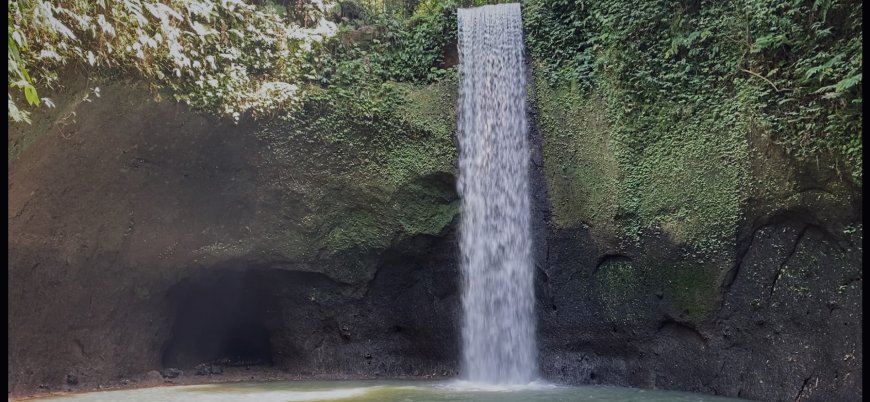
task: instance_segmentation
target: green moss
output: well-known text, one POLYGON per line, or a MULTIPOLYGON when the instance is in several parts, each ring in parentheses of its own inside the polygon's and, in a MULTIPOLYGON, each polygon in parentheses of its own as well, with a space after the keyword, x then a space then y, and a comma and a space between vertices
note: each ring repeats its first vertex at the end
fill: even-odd
POLYGON ((458 202, 452 187, 452 181, 423 177, 403 186, 394 193, 388 201, 372 204, 363 209, 339 210, 331 214, 322 227, 329 229, 324 245, 328 251, 335 252, 357 247, 364 249, 383 248, 400 236, 414 236, 422 234, 433 235, 439 234, 451 223, 458 212, 458 202))
POLYGON ((374 169, 383 170, 390 185, 398 186, 415 178, 438 172, 451 172, 453 168, 452 164, 455 156, 452 152, 446 151, 446 147, 432 142, 423 142, 415 144, 408 142, 391 150, 387 157, 388 159, 384 167, 378 166, 374 169))
POLYGON ((295 228, 277 229, 281 226, 274 226, 255 242, 264 245, 269 253, 275 254, 291 260, 306 260, 314 258, 321 247, 323 235, 315 231, 307 230, 300 230, 295 228))
MULTIPOLYGON (((616 117, 614 127, 662 118, 661 112, 637 106, 649 105, 688 110, 687 117, 711 118, 717 122, 729 116, 752 114, 755 122, 770 134, 773 142, 804 162, 819 160, 838 171, 840 180, 861 184, 862 71, 861 2, 844 4, 771 1, 694 3, 690 6, 665 1, 629 2, 606 0, 585 3, 581 8, 570 2, 554 0, 531 0, 524 3, 524 30, 527 47, 552 86, 574 84, 586 89, 594 88, 618 99, 616 104, 625 110, 616 117), (739 31, 746 40, 734 40, 739 31)), ((633 132, 638 138, 649 139, 646 132, 633 132)))
POLYGON ((665 294, 669 296, 668 302, 672 304, 678 314, 688 313, 683 318, 692 322, 699 323, 711 317, 719 294, 718 290, 719 282, 718 270, 714 266, 699 264, 695 261, 673 263, 656 270, 657 276, 653 282, 660 282, 665 294))
POLYGON ((554 88, 548 85, 542 73, 538 71, 536 80, 547 184, 553 207, 553 224, 561 229, 585 224, 598 231, 596 238, 620 231, 622 237, 635 237, 646 228, 662 228, 674 242, 719 252, 726 249, 735 234, 748 171, 747 118, 736 109, 736 104, 711 94, 705 103, 693 106, 665 103, 651 103, 628 108, 620 101, 626 98, 606 82, 599 84, 600 91, 582 92, 568 85, 554 88))
MULTIPOLYGON (((733 104, 711 95, 707 101, 687 110, 685 105, 663 103, 644 105, 615 129, 613 134, 615 155, 625 174, 618 184, 621 206, 634 213, 634 217, 622 223, 629 234, 637 234, 642 228, 661 227, 675 243, 689 245, 713 251, 721 251, 727 248, 735 235, 748 172, 748 150, 745 119, 738 110, 728 110, 733 104)), ((627 113, 620 104, 614 116, 627 113)))
POLYGON ((596 229, 603 228, 612 229, 618 206, 617 187, 619 169, 611 149, 610 138, 610 129, 601 99, 594 94, 582 97, 577 89, 568 87, 552 88, 547 84, 539 70, 536 75, 536 100, 539 112, 539 125, 543 139, 544 168, 553 210, 552 222, 558 227, 563 228, 587 224, 596 229))
POLYGON ((442 232, 444 228, 450 224, 458 213, 459 209, 458 200, 450 203, 433 206, 427 206, 424 208, 411 208, 407 211, 404 211, 399 218, 399 222, 404 232, 412 235, 421 234, 436 235, 442 232))
POLYGON ((363 250, 382 248, 404 236, 440 233, 453 219, 457 212, 452 179, 455 167, 456 150, 453 143, 455 80, 448 79, 429 85, 416 85, 393 83, 355 88, 353 94, 340 88, 317 92, 307 101, 302 113, 292 116, 286 121, 275 120, 263 125, 256 135, 270 147, 266 165, 276 169, 268 185, 280 194, 280 204, 268 210, 277 209, 280 216, 272 216, 272 212, 262 214, 263 234, 276 253, 293 258, 310 259, 324 251, 331 256, 357 248, 363 250))
POLYGON ((629 322, 642 317, 642 313, 649 308, 638 295, 643 294, 648 291, 646 281, 646 275, 626 259, 617 259, 604 262, 600 267, 597 274, 600 296, 604 304, 603 314, 613 322, 629 322))
POLYGON ((657 309, 652 295, 659 294, 665 309, 673 316, 690 322, 699 323, 711 317, 718 295, 718 270, 712 265, 703 264, 696 260, 662 262, 651 258, 642 257, 635 261, 621 258, 611 259, 601 264, 596 275, 605 316, 613 322, 621 323, 632 322, 647 316, 654 320, 657 309))
POLYGON ((357 211, 342 215, 341 219, 336 225, 332 227, 325 240, 326 246, 330 251, 341 251, 354 247, 358 247, 363 249, 380 248, 389 244, 392 231, 387 222, 382 218, 374 214, 370 211, 357 211))
POLYGON ((404 102, 399 108, 397 114, 401 119, 407 122, 414 128, 431 132, 439 137, 448 136, 454 132, 456 126, 455 111, 458 94, 458 78, 453 74, 440 81, 423 87, 418 86, 404 85, 406 91, 403 95, 404 102))
POLYGON ((437 175, 426 177, 407 184, 396 193, 391 201, 392 215, 396 216, 399 225, 404 233, 413 235, 420 234, 436 235, 452 222, 458 212, 459 205, 453 182, 448 175, 437 175))
POLYGON ((396 139, 393 146, 387 152, 386 173, 390 184, 397 186, 411 179, 438 172, 453 172, 456 158, 456 151, 453 139, 456 125, 455 108, 457 86, 455 78, 451 78, 423 87, 403 85, 402 101, 394 114, 404 127, 403 136, 396 139))

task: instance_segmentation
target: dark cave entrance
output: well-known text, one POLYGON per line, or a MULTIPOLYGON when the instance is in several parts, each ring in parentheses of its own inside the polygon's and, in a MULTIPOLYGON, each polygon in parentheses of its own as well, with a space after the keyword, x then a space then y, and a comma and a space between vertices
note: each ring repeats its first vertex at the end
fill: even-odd
POLYGON ((219 363, 223 365, 272 365, 271 335, 275 328, 274 323, 278 322, 276 300, 265 271, 257 270, 211 272, 197 277, 185 279, 173 288, 169 295, 175 319, 169 341, 163 352, 162 367, 190 368, 202 363, 219 363))

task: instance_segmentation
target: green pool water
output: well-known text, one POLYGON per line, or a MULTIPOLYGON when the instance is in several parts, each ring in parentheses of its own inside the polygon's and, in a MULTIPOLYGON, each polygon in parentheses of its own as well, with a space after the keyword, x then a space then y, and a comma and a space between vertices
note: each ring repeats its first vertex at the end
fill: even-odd
POLYGON ((741 401, 737 399, 681 392, 645 390, 630 388, 599 386, 560 386, 538 383, 521 386, 482 386, 456 381, 429 382, 419 381, 281 381, 283 382, 218 384, 160 387, 140 389, 84 393, 34 399, 39 401, 90 402, 149 402, 170 401, 193 402, 296 402, 319 401, 377 402, 438 402, 455 401, 478 402, 584 402, 714 402, 741 401))

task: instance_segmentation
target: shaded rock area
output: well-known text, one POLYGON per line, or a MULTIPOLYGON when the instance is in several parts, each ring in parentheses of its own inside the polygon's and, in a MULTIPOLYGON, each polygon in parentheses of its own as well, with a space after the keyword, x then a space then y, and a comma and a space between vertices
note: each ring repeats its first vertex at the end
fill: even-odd
MULTIPOLYGON (((687 289, 671 287, 673 278, 666 276, 647 280, 660 286, 657 291, 647 287, 635 294, 613 296, 613 284, 605 284, 605 271, 624 267, 632 273, 659 264, 680 262, 632 254, 608 257, 600 264, 595 260, 596 250, 577 248, 575 244, 591 244, 587 232, 561 233, 550 239, 551 247, 545 275, 538 277, 544 292, 539 292, 539 313, 542 372, 549 378, 570 383, 618 385, 703 392, 759 400, 860 400, 861 391, 861 268, 860 233, 844 238, 848 248, 842 248, 822 231, 791 220, 758 227, 745 253, 736 263, 737 274, 709 296, 717 303, 707 319, 692 318, 693 312, 674 307, 687 289), (628 297, 615 305, 619 310, 611 314, 614 297, 628 297)), ((640 281, 631 275, 622 275, 620 285, 632 291, 640 281)), ((668 247, 668 243, 651 237, 645 250, 668 247)))
MULTIPOLYGON (((352 376, 446 375, 455 373, 457 355, 456 241, 453 228, 457 210, 452 166, 412 157, 416 145, 431 153, 441 137, 415 128, 394 135, 413 137, 413 143, 391 140, 401 153, 383 152, 381 160, 358 161, 366 149, 344 145, 343 156, 329 155, 339 147, 332 139, 312 138, 300 141, 271 127, 244 121, 237 124, 197 114, 173 102, 155 102, 133 83, 103 84, 101 97, 89 103, 57 96, 58 109, 34 117, 34 126, 15 126, 11 138, 39 137, 9 161, 9 338, 8 385, 12 395, 68 389, 92 389, 133 379, 141 384, 183 379, 200 373, 217 378, 230 367, 265 367, 292 375, 334 374, 352 376), (59 128, 64 115, 73 120, 59 128)), ((441 151, 449 163, 453 145, 446 131, 447 149, 441 151)))
MULTIPOLYGON (((768 401, 856 401, 862 398, 862 223, 861 190, 831 164, 803 161, 788 156, 764 133, 751 125, 730 147, 747 150, 742 164, 698 163, 676 151, 678 165, 662 161, 653 172, 614 139, 614 128, 607 124, 607 107, 593 94, 585 98, 569 88, 552 88, 539 79, 533 112, 538 118, 545 164, 540 174, 549 191, 548 203, 537 203, 550 231, 537 237, 545 246, 538 259, 537 287, 541 370, 546 378, 573 384, 601 384, 690 391, 768 401), (648 180, 626 184, 625 170, 646 172, 648 180), (734 170, 739 181, 709 174, 711 167, 721 171, 734 170), (663 171, 678 169, 684 180, 666 181, 663 171), (740 207, 736 219, 726 208, 740 207), (676 200, 659 197, 663 194, 680 195, 676 200)), ((643 139, 643 132, 634 132, 635 140, 653 145, 659 138, 643 139)), ((705 152, 712 150, 705 144, 697 147, 705 152)))
MULTIPOLYGON (((151 102, 147 92, 128 83, 103 85, 102 97, 87 104, 55 96, 58 109, 35 117, 33 126, 19 128, 9 137, 29 139, 9 160, 9 335, 8 385, 12 395, 113 386, 287 378, 438 377, 458 374, 459 283, 452 109, 454 88, 447 85, 408 88, 401 119, 365 132, 368 123, 348 122, 360 134, 357 140, 279 121, 234 123, 199 115, 173 102, 151 102)), ((608 128, 591 105, 589 122, 564 127, 592 127, 579 137, 561 136, 555 155, 553 126, 531 127, 537 307, 541 373, 552 381, 576 384, 602 384, 693 391, 769 401, 861 400, 861 340, 861 193, 829 171, 790 160, 767 141, 750 142, 746 190, 739 194, 741 215, 730 242, 706 248, 688 241, 719 225, 677 221, 668 209, 668 219, 627 234, 618 225, 636 218, 612 201, 621 166, 612 156, 608 128), (581 150, 588 146, 596 151, 589 161, 581 150)), ((544 120, 553 110, 531 105, 533 120, 544 120)))

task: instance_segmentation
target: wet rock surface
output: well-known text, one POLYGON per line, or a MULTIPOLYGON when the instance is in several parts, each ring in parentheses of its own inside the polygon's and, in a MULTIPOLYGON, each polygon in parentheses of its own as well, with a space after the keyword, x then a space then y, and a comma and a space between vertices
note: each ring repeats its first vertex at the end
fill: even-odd
MULTIPOLYGON (((711 296, 716 298, 717 304, 708 318, 697 320, 677 311, 667 302, 678 296, 667 290, 655 295, 636 295, 642 302, 628 307, 637 309, 624 319, 607 314, 607 297, 596 287, 595 258, 582 258, 583 251, 569 246, 561 252, 551 249, 545 283, 540 283, 539 302, 541 369, 546 377, 574 384, 604 384, 693 391, 739 397, 755 400, 856 400, 862 395, 862 367, 854 359, 862 354, 861 335, 861 270, 860 233, 846 241, 850 245, 843 249, 814 228, 802 234, 804 224, 783 221, 754 231, 755 238, 735 267, 740 271, 711 296)), ((550 240, 551 245, 574 244, 585 234, 564 233, 550 240)), ((635 256, 635 261, 652 264, 656 262, 635 256)))
MULTIPOLYGON (((45 390, 64 390, 69 372, 77 373, 80 389, 89 389, 173 367, 193 375, 201 362, 260 367, 289 375, 395 376, 415 372, 426 375, 455 373, 456 345, 457 269, 453 225, 456 195, 451 171, 407 177, 384 195, 384 189, 372 184, 384 176, 347 182, 347 169, 320 158, 302 160, 297 156, 309 154, 294 143, 289 151, 249 122, 233 123, 199 115, 171 102, 153 103, 145 92, 125 84, 104 86, 101 99, 75 106, 80 119, 61 136, 50 124, 63 115, 34 115, 34 126, 16 129, 39 131, 39 139, 10 164, 10 323, 8 384, 13 395, 45 390), (198 339, 189 329, 192 321, 210 328, 198 339), (369 229, 386 221, 389 227, 369 229)), ((163 380, 176 382, 189 376, 166 372, 163 380)))
MULTIPOLYGON (((345 193, 344 185, 305 170, 301 163, 271 164, 269 144, 251 135, 252 127, 213 120, 172 104, 131 104, 127 92, 104 89, 103 97, 80 112, 73 135, 49 132, 9 165, 9 388, 14 395, 65 389, 128 385, 300 378, 446 377, 458 373, 459 280, 456 217, 444 228, 406 233, 378 232, 378 243, 295 254, 275 244, 302 244, 302 238, 254 237, 266 225, 276 233, 298 234, 310 215, 302 191, 330 193, 322 198, 348 202, 351 211, 364 211, 390 204, 395 210, 423 199, 439 208, 455 200, 453 175, 446 173, 421 177, 396 197, 381 197, 377 188, 345 193), (194 336, 193 327, 207 327, 206 336, 194 336), (308 180, 291 192, 284 184, 308 180), (123 117, 106 122, 107 115, 123 117)), ((540 371, 550 380, 575 384, 604 384, 693 391, 772 401, 859 400, 862 394, 861 294, 862 283, 860 203, 817 201, 824 191, 806 192, 806 188, 824 188, 824 176, 776 199, 750 201, 734 247, 720 255, 704 255, 651 228, 630 245, 595 237, 590 227, 554 228, 549 222, 550 204, 540 169, 547 161, 533 149, 533 202, 540 371), (797 207, 780 202, 796 193, 803 199, 797 207)), ((335 224, 334 230, 307 231, 303 237, 343 240, 356 226, 335 224)), ((398 217, 408 226, 440 219, 426 210, 418 218, 398 217)), ((360 212, 353 222, 380 222, 360 212)), ((532 142, 540 145, 539 133, 532 129, 532 142)))
POLYGON ((203 363, 196 366, 195 369, 197 375, 217 375, 223 373, 223 367, 219 365, 211 364, 207 364, 203 363))
POLYGON ((163 377, 161 373, 159 371, 155 370, 149 370, 144 377, 144 382, 151 383, 159 384, 163 381, 163 377))

